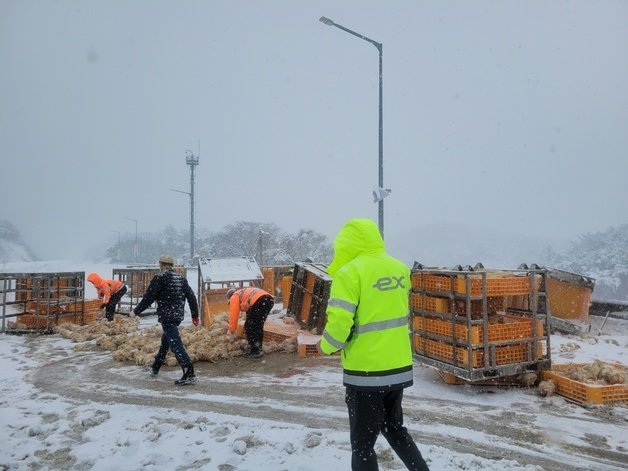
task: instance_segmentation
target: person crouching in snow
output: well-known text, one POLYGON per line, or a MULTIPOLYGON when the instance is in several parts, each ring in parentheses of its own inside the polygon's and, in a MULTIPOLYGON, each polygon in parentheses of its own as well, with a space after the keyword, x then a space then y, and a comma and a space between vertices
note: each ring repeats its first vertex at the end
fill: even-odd
POLYGON ((90 273, 86 279, 96 288, 98 298, 102 299, 101 309, 105 307, 106 319, 109 321, 113 321, 116 306, 127 291, 129 289, 122 281, 118 280, 104 279, 96 273, 90 273))
POLYGON ((164 362, 169 349, 172 351, 183 371, 183 376, 174 383, 180 385, 186 385, 196 383, 196 378, 192 362, 182 342, 178 328, 184 317, 184 311, 186 298, 190 308, 193 323, 196 327, 199 323, 198 303, 195 296, 188 283, 187 279, 174 271, 174 259, 169 256, 162 256, 159 260, 159 265, 161 272, 152 279, 142 299, 133 311, 133 315, 139 315, 153 303, 157 301, 157 309, 158 321, 162 326, 163 331, 160 348, 150 368, 151 375, 156 376, 164 362))
POLYGON ((240 312, 246 312, 246 318, 244 326, 250 349, 244 356, 250 358, 258 358, 262 356, 263 330, 264 323, 274 305, 274 299, 272 295, 261 288, 253 287, 248 287, 239 289, 232 288, 227 291, 227 298, 230 308, 228 332, 235 333, 240 312))

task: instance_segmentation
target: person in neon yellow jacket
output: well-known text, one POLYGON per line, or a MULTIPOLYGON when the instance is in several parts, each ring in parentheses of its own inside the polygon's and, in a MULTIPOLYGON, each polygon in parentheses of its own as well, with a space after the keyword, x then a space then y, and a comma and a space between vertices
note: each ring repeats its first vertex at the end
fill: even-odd
POLYGON ((343 226, 334 240, 334 257, 327 271, 332 279, 330 297, 326 310, 327 320, 318 349, 328 355, 340 350, 343 369, 343 383, 346 387, 345 401, 348 407, 352 453, 352 470, 378 470, 374 446, 380 431, 409 470, 430 471, 412 438, 403 425, 402 399, 403 389, 413 384, 413 361, 408 322, 408 296, 410 288, 410 270, 405 264, 386 253, 384 242, 375 223, 367 219, 351 219, 343 226))

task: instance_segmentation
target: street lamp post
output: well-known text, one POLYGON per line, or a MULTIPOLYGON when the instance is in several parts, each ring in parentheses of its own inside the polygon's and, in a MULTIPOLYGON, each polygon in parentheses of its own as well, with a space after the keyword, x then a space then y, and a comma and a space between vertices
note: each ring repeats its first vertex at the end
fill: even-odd
POLYGON ((134 218, 126 217, 125 218, 127 219, 135 222, 135 233, 134 254, 134 260, 137 265, 138 259, 138 220, 134 218))
POLYGON ((383 190, 383 60, 383 44, 375 41, 361 34, 351 30, 339 24, 328 18, 323 16, 318 20, 329 26, 334 26, 344 31, 368 42, 372 44, 377 48, 379 55, 379 148, 378 171, 378 190, 379 198, 375 198, 378 200, 378 222, 379 228, 382 238, 384 237, 384 210, 383 201, 384 197, 388 195, 389 190, 383 190))

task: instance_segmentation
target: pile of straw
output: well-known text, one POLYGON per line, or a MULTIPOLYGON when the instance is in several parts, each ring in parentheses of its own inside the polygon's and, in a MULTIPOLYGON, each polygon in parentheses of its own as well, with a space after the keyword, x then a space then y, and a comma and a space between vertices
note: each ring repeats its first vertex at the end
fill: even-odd
MULTIPOLYGON (((103 349, 112 351, 113 360, 133 363, 139 365, 147 365, 151 364, 161 344, 162 328, 157 326, 139 330, 139 323, 137 319, 122 318, 121 324, 104 321, 84 326, 69 324, 58 327, 55 331, 65 337, 81 343, 75 346, 75 350, 84 350, 88 341, 95 341, 95 345, 103 349)), ((227 334, 227 327, 228 323, 227 314, 219 314, 214 317, 214 323, 209 327, 184 326, 179 328, 182 340, 190 357, 193 362, 206 361, 214 362, 243 355, 248 349, 248 343, 242 339, 231 339, 227 334)), ((264 341, 263 350, 266 354, 277 351, 296 352, 296 338, 280 342, 264 341)), ((167 366, 177 366, 177 360, 170 351, 165 362, 167 366)))

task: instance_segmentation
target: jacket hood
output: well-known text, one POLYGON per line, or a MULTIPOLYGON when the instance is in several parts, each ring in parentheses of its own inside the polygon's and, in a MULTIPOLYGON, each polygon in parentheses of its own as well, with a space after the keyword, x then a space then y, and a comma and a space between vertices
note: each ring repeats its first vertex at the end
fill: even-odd
POLYGON ((370 219, 351 219, 341 228, 334 241, 334 257, 327 271, 331 277, 343 266, 357 257, 366 253, 381 253, 385 252, 385 245, 378 228, 376 224, 370 219))
POLYGON ((96 273, 90 273, 87 278, 88 281, 95 285, 101 282, 102 280, 102 278, 96 273))

